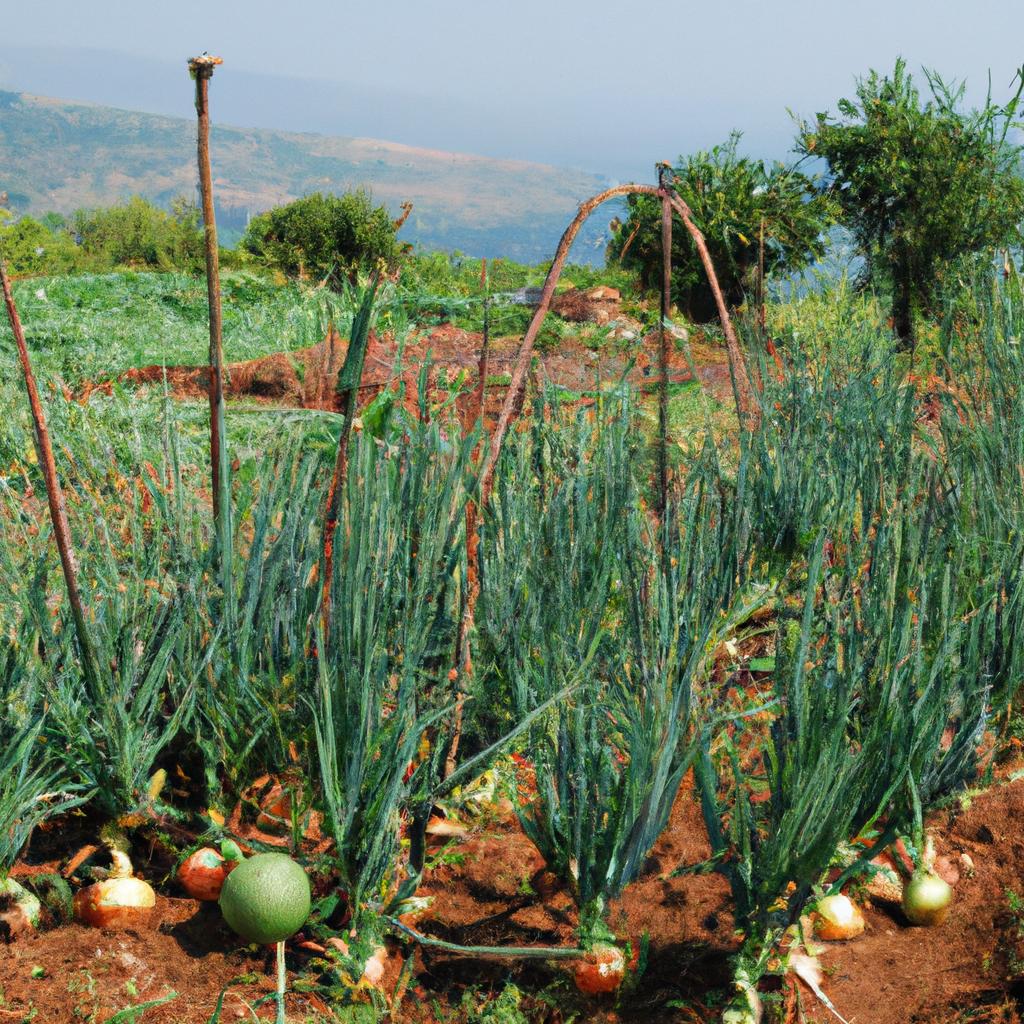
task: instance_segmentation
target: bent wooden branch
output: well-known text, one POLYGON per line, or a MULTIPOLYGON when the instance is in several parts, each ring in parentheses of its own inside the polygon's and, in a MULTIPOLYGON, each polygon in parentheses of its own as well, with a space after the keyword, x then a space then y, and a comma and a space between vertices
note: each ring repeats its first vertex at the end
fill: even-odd
POLYGON ((482 509, 488 504, 493 484, 493 476, 506 435, 517 408, 521 407, 532 356, 534 343, 551 304, 555 290, 571 246, 584 222, 598 206, 611 199, 632 194, 658 195, 658 188, 634 183, 615 186, 592 197, 581 204, 575 217, 563 234, 544 284, 539 303, 521 343, 498 421, 481 469, 479 488, 479 504, 482 509))
MULTIPOLYGON (((481 509, 488 504, 493 484, 493 477, 505 438, 517 409, 521 408, 535 341, 549 308, 570 248, 583 223, 600 204, 617 197, 638 194, 660 197, 659 187, 648 185, 632 183, 613 187, 581 203, 576 216, 564 232, 542 290, 540 301, 521 343, 503 405, 481 472, 479 489, 481 509)), ((736 391, 737 411, 742 429, 749 426, 751 380, 749 371, 735 332, 704 237, 693 221, 691 209, 673 190, 667 190, 669 201, 694 241, 716 303, 726 341, 728 357, 736 391)))
POLYGON ((28 396, 33 422, 36 448, 44 479, 50 515, 73 619, 86 682, 90 688, 95 688, 98 682, 95 659, 85 620, 85 615, 78 585, 78 568, 72 544, 64 494, 58 477, 44 410, 41 404, 20 318, 18 314, 5 264, 0 257, 0 279, 9 320, 14 336, 28 396))
POLYGON ((727 306, 725 302, 703 234, 694 223, 689 206, 675 193, 670 193, 670 201, 673 209, 677 212, 694 241, 716 303, 726 342, 737 407, 737 414, 741 429, 751 429, 756 412, 751 402, 751 388, 759 384, 752 376, 738 341, 727 306))
MULTIPOLYGON (((476 495, 467 505, 467 573, 466 602, 461 622, 455 671, 468 676, 470 668, 468 657, 461 665, 459 655, 468 645, 468 638, 475 616, 475 608, 480 589, 478 557, 480 519, 490 500, 495 472, 509 427, 522 408, 535 340, 551 304, 556 287, 572 244, 584 222, 598 206, 611 199, 634 194, 665 198, 679 215, 696 246, 716 302, 725 335, 740 428, 745 430, 751 425, 750 376, 703 235, 694 223, 688 206, 673 190, 645 184, 629 183, 610 188, 581 203, 576 215, 563 234, 546 278, 538 305, 520 345, 501 411, 481 468, 476 495)), ((457 715, 445 773, 453 768, 460 737, 461 721, 457 715)), ((465 686, 468 680, 460 679, 460 685, 465 686)))

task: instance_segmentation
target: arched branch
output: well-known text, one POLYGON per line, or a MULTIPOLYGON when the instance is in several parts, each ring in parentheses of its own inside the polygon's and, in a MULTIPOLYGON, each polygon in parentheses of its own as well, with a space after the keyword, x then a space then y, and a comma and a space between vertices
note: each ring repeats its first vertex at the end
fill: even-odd
POLYGON ((606 190, 592 197, 581 204, 575 217, 563 234, 544 284, 540 300, 521 343, 500 414, 481 470, 480 485, 480 508, 487 506, 493 484, 493 475, 508 430, 516 410, 521 406, 535 341, 549 308, 568 253, 582 225, 598 206, 613 198, 633 194, 659 195, 655 186, 636 184, 624 184, 606 190))
MULTIPOLYGON (((630 183, 610 188, 583 202, 561 238, 543 287, 539 303, 521 343, 499 417, 481 468, 477 496, 471 498, 467 506, 467 580, 465 604, 460 624, 455 670, 459 677, 460 696, 446 768, 446 775, 453 770, 461 732, 461 702, 471 669, 469 654, 469 636, 475 619, 475 607, 479 594, 479 527, 482 513, 489 503, 496 468, 509 427, 522 408, 534 344, 550 305, 571 246, 584 222, 598 206, 614 198, 635 194, 667 199, 694 240, 716 302, 725 335, 740 425, 742 430, 749 426, 750 378, 703 235, 693 222, 690 207, 672 190, 644 184, 630 183)), ((663 359, 662 373, 667 377, 663 359)))

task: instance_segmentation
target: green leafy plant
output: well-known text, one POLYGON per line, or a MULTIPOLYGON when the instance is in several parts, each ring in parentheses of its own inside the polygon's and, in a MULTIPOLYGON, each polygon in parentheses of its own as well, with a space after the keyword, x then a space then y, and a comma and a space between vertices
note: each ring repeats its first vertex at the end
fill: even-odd
POLYGON ((829 187, 856 239, 872 281, 891 287, 893 327, 900 341, 912 346, 915 339, 914 314, 931 308, 941 292, 952 262, 959 256, 1018 243, 1024 212, 1024 179, 1020 175, 1020 147, 1010 135, 1024 86, 1024 75, 1016 94, 1002 107, 988 98, 981 110, 963 111, 964 84, 947 84, 938 74, 925 70, 928 92, 924 101, 901 57, 890 76, 873 71, 857 83, 856 98, 839 100, 837 119, 820 113, 814 122, 800 122, 797 145, 804 154, 826 160, 829 167, 829 187))
POLYGON ((317 280, 325 280, 339 290, 343 282, 355 283, 358 270, 362 267, 379 268, 390 271, 397 267, 402 248, 397 239, 395 226, 385 207, 374 207, 368 192, 359 190, 338 196, 315 193, 271 210, 252 219, 240 246, 256 258, 293 276, 309 275, 317 280))
MULTIPOLYGON (((681 159, 673 170, 675 191, 691 208, 694 221, 704 235, 727 302, 736 306, 752 286, 763 238, 766 272, 792 272, 824 254, 824 233, 835 217, 833 199, 816 191, 812 180, 796 168, 772 165, 738 154, 740 134, 734 132, 726 143, 681 159)), ((627 218, 617 228, 608 249, 609 258, 623 267, 638 270, 644 288, 654 289, 661 275, 660 201, 654 196, 629 196, 627 218)), ((717 309, 693 240, 687 232, 674 229, 672 244, 672 301, 691 318, 703 323, 717 317, 717 309)))
POLYGON ((394 888, 401 816, 414 786, 421 739, 448 713, 447 658, 455 642, 456 618, 454 575, 461 562, 465 494, 463 478, 470 449, 466 441, 446 452, 437 423, 419 428, 393 450, 364 435, 357 435, 337 526, 329 640, 318 634, 319 653, 312 700, 318 775, 329 831, 336 843, 331 855, 356 920, 373 936, 381 932, 380 914, 415 891, 417 866, 411 868, 411 884, 394 888))

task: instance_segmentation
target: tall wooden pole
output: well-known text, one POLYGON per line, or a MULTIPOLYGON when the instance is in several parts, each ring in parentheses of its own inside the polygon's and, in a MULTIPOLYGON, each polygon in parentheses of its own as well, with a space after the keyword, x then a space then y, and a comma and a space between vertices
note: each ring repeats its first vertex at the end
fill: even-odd
POLYGON ((195 83, 195 105, 198 119, 197 154, 204 231, 209 317, 209 381, 211 482, 214 523, 217 540, 227 634, 233 641, 234 593, 232 566, 233 533, 231 515, 229 454, 227 446, 223 375, 222 316, 219 274, 219 255, 215 217, 209 143, 210 126, 208 89, 215 67, 223 63, 221 58, 204 54, 189 60, 188 66, 195 83))
POLYGON ((671 305, 672 247, 672 209, 666 179, 671 176, 671 168, 665 164, 659 164, 657 168, 661 206, 662 269, 660 302, 659 399, 659 431, 658 454, 659 486, 659 514, 664 524, 668 501, 668 338, 667 327, 671 305))
POLYGON ((219 537, 223 534, 221 518, 229 515, 228 503, 225 499, 228 475, 228 455, 225 443, 221 296, 219 278, 219 257, 215 217, 209 143, 210 130, 208 88, 215 67, 222 63, 222 58, 205 55, 189 60, 189 70, 195 82, 195 105, 198 119, 197 152, 204 231, 209 314, 209 382, 211 477, 214 518, 219 537))
POLYGON ((45 415, 40 399, 19 315, 15 303, 5 264, 0 257, 0 278, 8 316, 14 336, 28 396, 33 421, 35 445, 43 474, 51 520, 79 646, 84 675, 90 688, 95 688, 98 681, 94 654, 85 619, 85 615, 78 585, 78 568, 72 544, 64 494, 58 477, 45 415))

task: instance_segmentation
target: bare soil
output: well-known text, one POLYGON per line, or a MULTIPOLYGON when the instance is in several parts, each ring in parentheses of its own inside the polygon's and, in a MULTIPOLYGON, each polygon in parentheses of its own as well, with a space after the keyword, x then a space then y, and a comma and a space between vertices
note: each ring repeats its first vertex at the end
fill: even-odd
MULTIPOLYGON (((876 1024, 972 1021, 1017 1021, 1017 971, 1024 944, 1006 898, 1007 888, 1024 895, 1024 848, 1019 825, 1024 808, 1024 780, 999 785, 974 798, 966 810, 944 813, 932 820, 939 855, 968 853, 975 864, 973 876, 960 878, 952 911, 944 926, 932 929, 910 928, 895 908, 866 907, 867 932, 853 942, 829 944, 822 958, 827 994, 847 1021, 876 1024)), ((528 996, 523 1006, 533 1020, 550 1022, 569 1020, 662 1024, 716 1020, 708 996, 729 984, 728 956, 736 947, 728 886, 718 874, 669 877, 676 865, 695 863, 709 855, 698 808, 689 787, 681 793, 669 825, 639 879, 610 910, 617 936, 638 946, 645 935, 650 948, 645 971, 618 999, 579 997, 564 968, 550 961, 498 961, 415 947, 414 972, 392 1019, 432 1024, 457 1011, 466 990, 498 991, 511 980, 527 994, 544 992, 543 1000, 528 996)), ((248 1007, 271 992, 271 952, 241 947, 214 907, 176 896, 174 883, 164 883, 168 857, 154 845, 152 859, 136 866, 161 889, 152 926, 136 931, 101 931, 74 924, 55 925, 0 947, 1 1017, 19 1021, 34 1009, 36 1020, 54 1024, 102 1023, 117 1010, 176 991, 178 998, 143 1015, 146 1024, 206 1024, 226 986, 223 1021, 253 1017, 248 1007)), ((422 888, 435 902, 417 927, 429 935, 468 945, 572 945, 576 916, 571 897, 549 871, 512 816, 481 823, 450 847, 422 888)), ((66 860, 86 833, 59 827, 37 838, 16 875, 58 868, 52 847, 63 840, 66 860)), ((301 1020, 324 1007, 317 995, 292 992, 288 1010, 301 1020)), ((809 991, 800 990, 805 1021, 834 1020, 809 991)), ((301 972, 313 955, 298 945, 290 943, 289 969, 301 972)), ((400 960, 396 951, 389 977, 397 982, 400 960)), ((267 1003, 255 1011, 261 1020, 274 1014, 267 1003)))
MULTIPOLYGON (((420 370, 425 363, 429 368, 428 383, 433 401, 463 372, 472 383, 477 377, 482 335, 446 324, 408 340, 399 365, 398 348, 392 336, 371 334, 360 392, 360 404, 366 404, 383 389, 404 386, 405 401, 412 410, 416 408, 420 370)), ((338 410, 340 402, 336 391, 337 377, 347 350, 347 341, 333 333, 316 346, 227 365, 226 396, 302 408, 338 410)), ((608 382, 624 376, 643 391, 657 387, 657 337, 649 336, 631 345, 631 351, 591 351, 573 339, 566 339, 556 350, 538 353, 538 376, 579 395, 593 390, 598 382, 608 382)), ((162 385, 165 377, 173 395, 179 398, 201 398, 209 392, 207 367, 153 365, 126 371, 118 379, 141 385, 162 385)), ((491 338, 488 363, 488 416, 500 409, 520 341, 518 337, 491 338)), ((716 390, 729 383, 724 354, 709 350, 701 368, 706 367, 708 384, 716 390)), ((670 383, 681 383, 693 378, 682 353, 672 351, 669 373, 670 383)), ((83 389, 86 397, 97 385, 83 389)))

